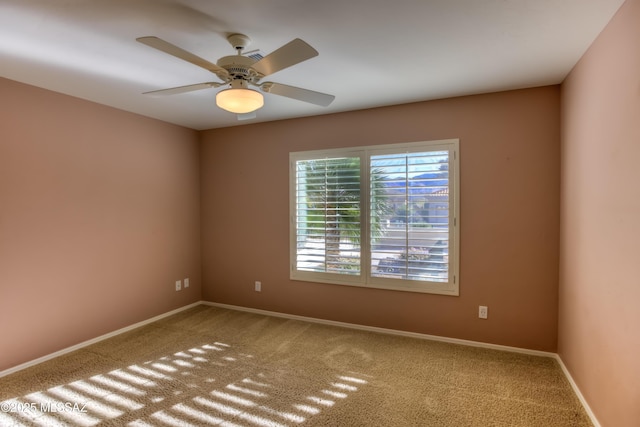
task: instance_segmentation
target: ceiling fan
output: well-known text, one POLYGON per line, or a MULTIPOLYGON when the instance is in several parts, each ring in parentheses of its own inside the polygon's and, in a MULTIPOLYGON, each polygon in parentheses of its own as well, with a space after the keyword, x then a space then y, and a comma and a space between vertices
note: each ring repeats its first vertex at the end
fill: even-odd
POLYGON ((295 39, 265 56, 252 57, 242 51, 250 44, 250 38, 242 34, 232 34, 226 38, 236 51, 236 55, 222 57, 214 64, 202 58, 157 37, 151 36, 139 37, 137 41, 158 50, 201 67, 215 74, 222 82, 206 82, 183 86, 146 92, 147 95, 170 95, 211 88, 229 86, 216 94, 216 104, 221 108, 237 114, 240 120, 255 117, 255 111, 262 107, 264 103, 262 93, 250 87, 255 87, 265 92, 298 100, 325 107, 331 104, 335 96, 306 89, 268 81, 261 81, 264 77, 319 55, 317 51, 301 39, 295 39))

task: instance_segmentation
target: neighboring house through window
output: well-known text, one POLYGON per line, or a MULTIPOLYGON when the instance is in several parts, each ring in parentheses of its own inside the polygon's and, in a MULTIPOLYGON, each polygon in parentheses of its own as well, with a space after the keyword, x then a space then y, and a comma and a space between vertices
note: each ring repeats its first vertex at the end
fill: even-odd
POLYGON ((290 153, 291 253, 291 279, 297 280, 441 294, 458 295, 459 200, 458 195, 458 139, 290 153))

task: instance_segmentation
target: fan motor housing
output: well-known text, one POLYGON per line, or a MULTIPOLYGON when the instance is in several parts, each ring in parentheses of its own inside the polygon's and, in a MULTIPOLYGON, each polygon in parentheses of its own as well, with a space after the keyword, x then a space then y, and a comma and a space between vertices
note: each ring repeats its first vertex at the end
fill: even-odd
POLYGON ((217 61, 217 65, 227 70, 232 79, 237 79, 252 80, 261 77, 251 67, 257 60, 240 55, 233 55, 231 56, 226 56, 221 58, 217 61))

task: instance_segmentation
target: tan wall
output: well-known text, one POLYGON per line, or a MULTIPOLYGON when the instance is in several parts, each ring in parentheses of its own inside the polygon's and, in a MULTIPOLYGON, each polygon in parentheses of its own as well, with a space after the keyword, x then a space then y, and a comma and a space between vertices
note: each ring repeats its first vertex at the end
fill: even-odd
POLYGON ((562 85, 562 146, 561 261, 559 327, 559 353, 602 425, 614 427, 640 426, 640 219, 640 0, 628 0, 592 45, 562 85))
POLYGON ((560 90, 558 86, 466 97, 207 131, 203 132, 201 149, 203 242, 203 296, 205 300, 307 316, 548 351, 556 351, 559 217, 559 173, 560 135, 559 120, 560 90), (454 297, 289 281, 289 246, 288 156, 290 151, 439 139, 460 138, 461 192, 461 251, 460 296, 454 297), (489 320, 479 320, 476 313, 480 304, 489 306, 489 320), (253 292, 254 280, 262 280, 262 293, 253 292))
POLYGON ((162 313, 200 299, 199 149, 198 132, 0 78, 0 326, 0 371, 162 313), (173 290, 175 279, 191 278, 191 289, 177 293, 173 290))

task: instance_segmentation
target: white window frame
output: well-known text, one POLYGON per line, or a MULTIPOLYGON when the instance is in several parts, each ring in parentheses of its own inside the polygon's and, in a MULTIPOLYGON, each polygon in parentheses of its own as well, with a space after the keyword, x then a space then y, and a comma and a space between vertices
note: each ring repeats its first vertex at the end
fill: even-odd
POLYGON ((459 209, 459 139, 448 139, 446 140, 427 141, 310 151, 290 152, 290 276, 290 280, 324 283, 413 292, 429 293, 455 296, 459 295, 459 209), (395 153, 399 154, 430 151, 449 151, 449 157, 449 243, 449 273, 447 282, 440 282, 374 277, 371 273, 371 250, 369 232, 369 183, 370 157, 374 155, 395 153), (361 170, 360 195, 361 251, 360 255, 361 269, 360 275, 305 271, 297 269, 296 166, 296 161, 341 157, 359 157, 361 170))

